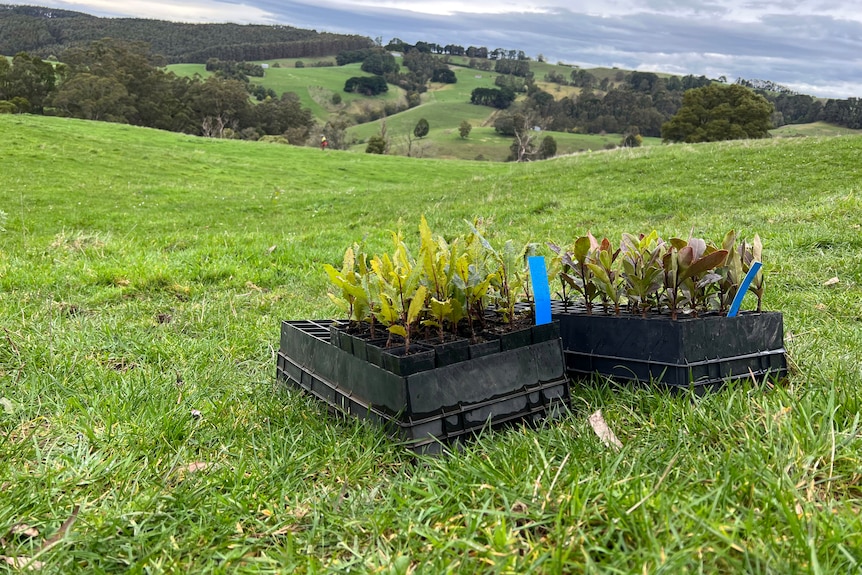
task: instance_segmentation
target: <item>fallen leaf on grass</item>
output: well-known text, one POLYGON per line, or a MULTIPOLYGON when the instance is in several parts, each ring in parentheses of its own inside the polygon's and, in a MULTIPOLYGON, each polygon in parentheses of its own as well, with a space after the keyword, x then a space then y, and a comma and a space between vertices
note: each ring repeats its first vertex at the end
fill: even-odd
POLYGON ((289 524, 291 525, 286 525, 270 533, 269 535, 275 537, 280 537, 288 534, 289 533, 296 533, 302 530, 301 526, 293 524, 289 524))
POLYGON ((287 508, 286 513, 290 514, 299 521, 309 514, 311 510, 308 506, 302 505, 294 508, 287 508))
POLYGON ((17 557, 0 556, 0 559, 8 565, 18 570, 25 568, 32 571, 41 570, 44 566, 43 562, 33 560, 32 558, 23 556, 17 557))
POLYGON ((785 406, 773 415, 773 421, 778 422, 782 420, 791 413, 793 407, 789 406, 785 406))
POLYGON ((190 473, 194 473, 200 471, 205 470, 210 467, 210 463, 206 462, 195 462, 190 464, 181 470, 190 473))
POLYGON ((840 279, 836 276, 831 278, 823 283, 823 286, 829 286, 834 285, 840 283, 840 279))
POLYGON ((622 444, 606 423, 600 410, 598 410, 589 417, 589 422, 595 433, 606 446, 618 449, 622 448, 622 444))
POLYGON ((24 536, 30 538, 35 538, 39 536, 39 531, 35 528, 28 525, 24 523, 20 523, 15 525, 11 528, 11 535, 17 535, 24 536))

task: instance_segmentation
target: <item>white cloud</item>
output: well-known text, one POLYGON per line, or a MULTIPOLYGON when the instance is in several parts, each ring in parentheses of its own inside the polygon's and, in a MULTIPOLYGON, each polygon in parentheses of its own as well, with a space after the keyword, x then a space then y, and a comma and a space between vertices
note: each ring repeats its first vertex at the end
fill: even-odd
POLYGON ((523 1, 473 0, 469 2, 420 0, 329 0, 325 4, 345 9, 358 8, 395 9, 433 15, 472 14, 541 13, 563 10, 591 16, 606 17, 634 16, 638 14, 661 14, 696 20, 713 20, 719 17, 728 22, 755 23, 770 15, 809 16, 830 16, 834 18, 862 22, 862 13, 859 9, 858 0, 833 0, 827 4, 820 0, 780 0, 752 2, 747 0, 690 0, 684 3, 673 0, 584 0, 574 3, 569 0, 527 0, 523 1))
POLYGON ((548 6, 529 3, 501 2, 479 2, 466 4, 462 1, 452 0, 437 1, 433 0, 404 1, 400 0, 359 0, 351 2, 334 2, 334 4, 345 8, 358 7, 381 9, 395 9, 422 14, 444 16, 452 16, 460 13, 479 14, 536 13, 543 13, 548 11, 548 6))
POLYGON ((177 2, 154 0, 125 0, 119 4, 116 0, 57 0, 49 2, 39 2, 42 5, 105 16, 124 17, 135 17, 188 22, 217 22, 256 23, 274 23, 273 15, 269 12, 247 4, 202 0, 190 2, 177 2))

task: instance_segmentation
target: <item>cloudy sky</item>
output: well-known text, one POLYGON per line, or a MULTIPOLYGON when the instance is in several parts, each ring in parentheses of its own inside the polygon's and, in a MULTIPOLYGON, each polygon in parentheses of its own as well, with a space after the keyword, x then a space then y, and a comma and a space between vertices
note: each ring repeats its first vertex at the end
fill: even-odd
POLYGON ((607 0, 468 0, 193 0, 182 2, 159 0, 33 0, 25 3, 74 10, 101 16, 118 17, 142 17, 191 22, 223 22, 281 24, 324 31, 382 37, 385 44, 395 36, 413 44, 418 41, 522 50, 535 59, 541 53, 549 62, 561 61, 586 67, 602 66, 684 74, 772 80, 805 94, 834 98, 862 97, 862 2, 858 0, 607 0))

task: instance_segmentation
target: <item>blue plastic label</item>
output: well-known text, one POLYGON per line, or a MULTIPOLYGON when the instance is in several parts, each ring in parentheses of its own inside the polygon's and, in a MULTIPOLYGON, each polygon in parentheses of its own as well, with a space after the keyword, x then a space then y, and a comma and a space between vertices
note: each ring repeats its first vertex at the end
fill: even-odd
POLYGON ((742 303, 743 298, 755 276, 756 276, 762 265, 758 260, 752 263, 751 267, 742 282, 737 292, 728 312, 728 317, 735 317, 738 313, 742 303))
POLYGON ((530 256, 528 261, 535 303, 535 321, 536 325, 546 324, 551 322, 550 291, 544 257, 540 256, 530 256))

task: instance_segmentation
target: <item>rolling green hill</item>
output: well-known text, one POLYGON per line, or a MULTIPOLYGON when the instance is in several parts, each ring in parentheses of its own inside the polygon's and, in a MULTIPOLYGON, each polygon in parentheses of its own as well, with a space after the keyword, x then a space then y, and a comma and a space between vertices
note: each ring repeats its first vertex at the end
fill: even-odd
MULTIPOLYGON (((493 130, 493 120, 499 112, 492 108, 470 104, 471 92, 478 87, 493 88, 497 73, 452 65, 457 78, 456 84, 431 84, 428 91, 422 95, 420 105, 380 119, 356 125, 348 129, 348 140, 354 141, 351 150, 364 153, 367 139, 381 132, 384 120, 392 154, 406 155, 409 148, 412 156, 454 159, 483 159, 503 162, 508 156, 512 138, 500 135, 493 130), (425 118, 432 128, 427 137, 410 145, 408 141, 419 118, 425 118), (474 126, 467 140, 460 138, 458 127, 464 119, 474 126)), ((296 59, 288 60, 270 60, 257 62, 270 65, 263 78, 253 78, 252 82, 273 90, 277 93, 292 92, 298 95, 303 106, 310 109, 320 124, 341 113, 352 115, 362 114, 364 108, 381 109, 387 102, 405 104, 403 91, 392 86, 386 95, 369 97, 343 92, 344 84, 349 77, 366 75, 357 64, 335 67, 312 67, 313 59, 303 61, 307 67, 295 68, 296 59), (332 98, 336 93, 343 99, 339 105, 332 104, 332 98)), ((601 150, 621 144, 622 136, 618 134, 596 135, 548 132, 536 137, 551 135, 557 142, 559 155, 601 150)), ((176 64, 167 68, 179 75, 207 74, 203 65, 176 64)), ((543 75, 551 70, 568 74, 570 67, 532 62, 543 75)), ((578 88, 564 87, 559 92, 549 88, 556 98, 578 93, 578 88)), ((595 69, 596 75, 612 77, 618 71, 607 69, 595 69)), ((660 144, 659 138, 644 138, 644 145, 660 144)), ((453 61, 467 60, 455 57, 453 61)))
POLYGON ((858 540, 862 527, 860 402, 862 334, 861 137, 851 136, 645 147, 524 164, 424 160, 202 138, 113 124, 21 115, 0 115, 0 208, 8 215, 0 239, 0 528, 3 564, 35 566, 47 572, 440 572, 479 573, 672 572, 853 573, 862 562, 858 540), (305 395, 274 385, 280 320, 333 317, 322 264, 338 265, 348 244, 363 240, 372 252, 390 249, 390 231, 401 228, 412 243, 421 213, 440 234, 463 232, 465 219, 485 218, 491 241, 540 242, 569 243, 588 230, 617 242, 622 231, 719 238, 729 229, 764 239, 765 309, 783 311, 792 374, 773 388, 755 388, 739 383, 704 398, 643 388, 614 388, 599 380, 573 382, 572 410, 543 425, 487 433, 449 456, 414 460, 373 424, 335 417, 305 395), (618 451, 603 446, 586 421, 598 409, 624 446, 618 451))
POLYGON ((862 130, 856 130, 830 124, 823 122, 812 122, 814 123, 786 125, 773 130, 770 132, 773 136, 780 137, 822 136, 857 135, 862 134, 862 130))
MULTIPOLYGON (((364 152, 368 138, 381 132, 384 126, 390 142, 390 153, 405 155, 451 159, 505 161, 509 154, 510 138, 494 132, 493 121, 499 111, 469 103, 472 90, 478 87, 494 87, 495 72, 472 69, 465 66, 469 58, 451 56, 452 68, 458 80, 456 84, 432 84, 422 98, 419 106, 379 119, 355 125, 348 130, 348 140, 353 142, 349 149, 358 152, 364 152), (411 142, 414 127, 421 117, 429 122, 431 129, 427 137, 411 142), (458 128, 464 119, 474 126, 467 140, 460 138, 458 128)), ((343 92, 344 82, 352 76, 364 75, 358 63, 345 66, 311 67, 316 59, 301 60, 307 67, 295 68, 297 59, 259 61, 270 66, 264 78, 252 80, 279 93, 294 92, 299 96, 303 106, 309 108, 321 125, 340 114, 361 115, 368 109, 380 110, 388 102, 404 106, 404 92, 394 87, 384 96, 369 97, 343 92), (331 102, 336 93, 343 100, 337 105, 331 102)), ((595 135, 559 132, 537 133, 538 140, 549 134, 556 140, 559 155, 602 150, 619 145, 622 139, 620 134, 595 135)), ((786 125, 770 132, 775 137, 800 136, 824 136, 859 133, 859 131, 818 123, 786 125)), ((552 72, 567 76, 573 68, 560 64, 530 62, 538 79, 552 72)), ((539 81, 538 85, 558 99, 579 94, 581 89, 539 81)), ((607 79, 612 87, 616 85, 624 71, 608 68, 596 68, 586 70, 598 79, 607 79)), ((207 74, 203 65, 177 64, 167 68, 180 75, 207 74)), ((643 146, 659 145, 660 138, 644 138, 643 146)))

